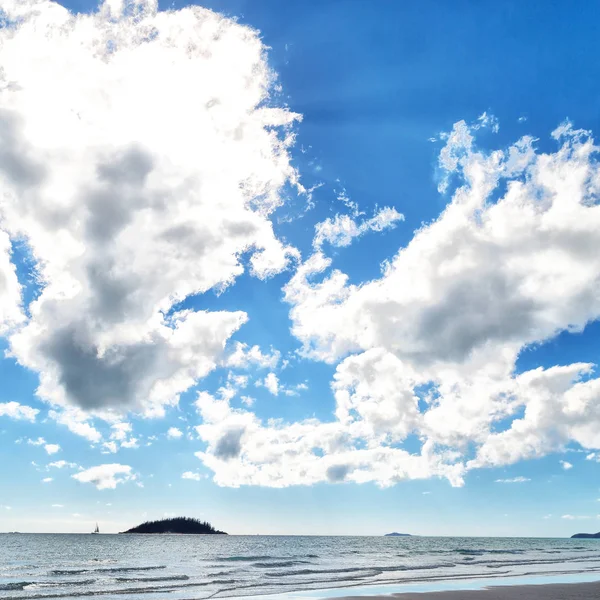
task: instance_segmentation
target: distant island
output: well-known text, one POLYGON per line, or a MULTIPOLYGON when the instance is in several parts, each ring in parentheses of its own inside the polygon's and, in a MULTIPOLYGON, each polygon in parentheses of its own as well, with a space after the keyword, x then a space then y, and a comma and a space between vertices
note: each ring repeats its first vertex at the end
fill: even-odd
POLYGON ((572 536, 571 535, 571 539, 600 539, 600 532, 594 534, 584 533, 578 533, 572 536))
POLYGON ((217 530, 208 523, 193 518, 183 517, 178 517, 152 521, 148 521, 141 524, 136 527, 120 533, 125 534, 194 534, 198 535, 215 534, 227 535, 225 532, 217 530))
POLYGON ((394 532, 386 534, 385 533, 385 537, 411 537, 411 534, 403 533, 394 532))

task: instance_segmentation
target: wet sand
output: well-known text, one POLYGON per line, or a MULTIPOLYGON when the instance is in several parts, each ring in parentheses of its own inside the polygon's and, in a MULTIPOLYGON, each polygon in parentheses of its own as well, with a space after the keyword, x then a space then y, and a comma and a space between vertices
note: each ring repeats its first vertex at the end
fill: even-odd
POLYGON ((354 596, 350 595, 336 600, 389 600, 393 598, 399 600, 600 600, 600 581, 595 582, 560 584, 538 584, 514 586, 491 586, 485 589, 471 590, 459 590, 416 593, 396 593, 388 595, 360 596, 354 596))

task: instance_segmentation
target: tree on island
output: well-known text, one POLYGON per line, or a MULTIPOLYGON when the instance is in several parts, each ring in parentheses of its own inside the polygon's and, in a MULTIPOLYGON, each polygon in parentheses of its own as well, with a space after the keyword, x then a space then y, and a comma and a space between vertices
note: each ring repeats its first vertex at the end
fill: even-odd
POLYGON ((186 517, 177 517, 145 522, 133 528, 120 533, 129 534, 163 534, 167 533, 184 534, 217 534, 228 535, 224 532, 216 529, 207 522, 192 518, 186 517))
POLYGON ((579 533, 572 536, 571 535, 572 539, 600 539, 600 532, 594 534, 584 533, 579 533))

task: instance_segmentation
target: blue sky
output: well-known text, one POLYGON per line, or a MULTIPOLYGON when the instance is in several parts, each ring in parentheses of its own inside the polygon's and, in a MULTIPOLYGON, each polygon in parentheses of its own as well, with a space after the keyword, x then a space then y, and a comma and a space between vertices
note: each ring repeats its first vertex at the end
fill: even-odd
POLYGON ((593 134, 599 130, 596 4, 497 3, 216 1, 199 4, 136 2, 49 2, 0 0, 5 17, 0 46, 2 67, 0 177, 4 191, 0 206, 0 330, 5 357, 0 361, 0 530, 87 532, 97 520, 104 531, 117 531, 148 517, 176 514, 204 517, 229 533, 379 534, 394 530, 429 535, 563 535, 600 529, 600 382, 596 378, 600 267, 597 257, 600 180, 593 134))

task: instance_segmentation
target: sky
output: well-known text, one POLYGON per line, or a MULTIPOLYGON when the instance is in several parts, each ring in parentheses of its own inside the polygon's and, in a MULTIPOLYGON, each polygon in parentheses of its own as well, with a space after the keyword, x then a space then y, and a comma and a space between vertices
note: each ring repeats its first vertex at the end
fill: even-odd
POLYGON ((151 518, 184 515, 207 519, 219 529, 238 534, 379 535, 393 530, 423 535, 560 536, 600 529, 600 380, 597 367, 600 306, 600 170, 594 136, 600 129, 597 3, 501 2, 208 0, 202 3, 143 0, 0 0, 0 380, 0 531, 64 532, 119 531, 151 518))

